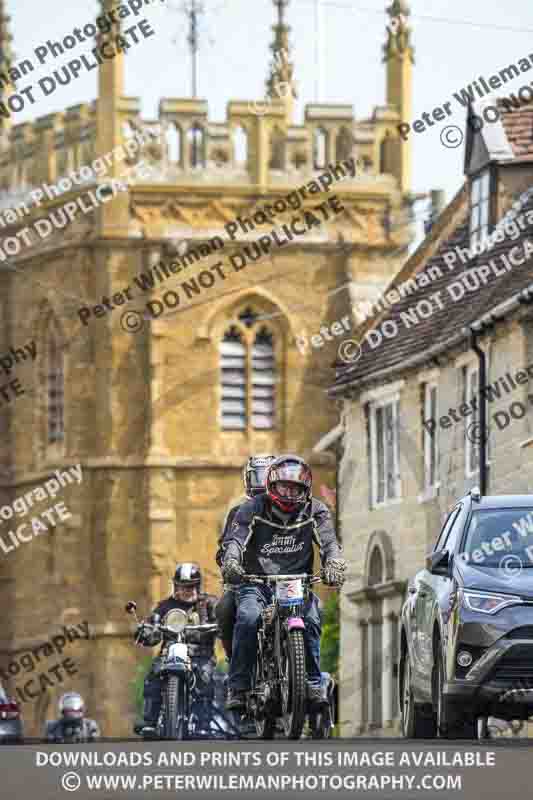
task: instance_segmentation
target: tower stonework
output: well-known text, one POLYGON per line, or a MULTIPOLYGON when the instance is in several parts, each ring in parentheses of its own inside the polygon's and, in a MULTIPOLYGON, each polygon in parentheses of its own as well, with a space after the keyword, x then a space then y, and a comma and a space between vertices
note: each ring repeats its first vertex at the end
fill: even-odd
MULTIPOLYGON (((399 114, 402 123, 410 123, 412 119, 412 66, 414 62, 414 49, 411 43, 411 29, 407 20, 411 13, 407 0, 394 0, 386 10, 390 17, 390 21, 387 27, 387 38, 384 48, 384 60, 386 64, 386 96, 388 105, 394 107, 399 114)), ((391 172, 398 177, 402 190, 407 191, 411 183, 411 149, 408 142, 396 136, 386 143, 391 172)))
POLYGON ((294 67, 290 59, 290 50, 289 37, 290 27, 286 25, 284 15, 289 0, 274 0, 278 13, 278 23, 273 27, 274 35, 274 42, 270 45, 273 57, 270 67, 269 76, 266 83, 267 95, 271 100, 277 100, 281 102, 285 110, 285 120, 287 124, 291 124, 293 120, 294 100, 296 96, 295 84, 293 78, 294 67))
MULTIPOLYGON (((161 98, 156 120, 142 120, 139 99, 123 96, 124 61, 120 55, 99 65, 98 98, 11 128, 0 158, 0 212, 45 183, 49 186, 139 136, 143 143, 123 160, 111 159, 107 171, 35 206, 28 202, 28 213, 0 227, 0 253, 5 240, 41 218, 60 220, 64 204, 84 198, 86 211, 0 262, 0 339, 3 353, 34 340, 37 356, 15 366, 25 394, 1 408, 0 509, 73 465, 82 465, 83 481, 62 486, 56 500, 64 502, 71 516, 7 553, 0 552, 0 604, 5 610, 0 628, 0 669, 5 669, 26 649, 41 646, 67 626, 88 621, 92 639, 71 642, 65 650, 78 671, 22 702, 27 736, 39 736, 61 693, 73 688, 82 694, 105 736, 130 736, 134 715, 131 684, 140 655, 151 653, 134 648, 124 602, 135 598, 143 615, 167 594, 177 560, 198 561, 204 572, 206 590, 217 593, 221 588, 213 554, 227 507, 242 495, 242 463, 253 452, 298 452, 311 462, 316 494, 335 483, 335 459, 315 446, 338 425, 338 411, 325 395, 340 341, 356 338, 350 298, 371 300, 397 270, 411 238, 409 227, 390 227, 386 220, 404 215, 409 187, 402 160, 385 169, 383 142, 402 120, 400 108, 378 106, 370 119, 356 121, 351 105, 309 104, 299 125, 274 96, 270 104, 231 99, 224 121, 211 121, 206 99, 161 98), (295 218, 300 232, 307 213, 319 220, 302 233, 286 236, 295 218), (108 194, 129 170, 128 190, 108 194), (91 209, 88 191, 101 200, 91 209)), ((32 670, 9 673, 9 688, 15 691, 62 659, 51 655, 32 670)), ((16 518, 0 522, 0 538, 20 524, 16 518)), ((22 522, 51 504, 37 502, 22 522)))

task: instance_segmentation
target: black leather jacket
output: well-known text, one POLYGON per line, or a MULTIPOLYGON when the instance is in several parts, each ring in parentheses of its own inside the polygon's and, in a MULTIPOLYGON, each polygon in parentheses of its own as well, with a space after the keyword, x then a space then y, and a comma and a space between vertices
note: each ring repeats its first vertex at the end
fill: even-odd
MULTIPOLYGON (((162 601, 155 607, 147 621, 152 624, 157 613, 160 617, 160 622, 171 609, 178 609, 183 611, 189 615, 197 615, 197 618, 190 621, 195 624, 216 623, 215 608, 217 600, 216 596, 205 594, 200 594, 197 602, 192 606, 176 599, 171 596, 162 601)), ((212 657, 213 655, 215 638, 213 636, 212 643, 208 648, 200 643, 206 640, 201 638, 198 644, 194 644, 190 645, 190 649, 191 655, 202 657, 212 657)), ((140 643, 152 647, 160 643, 160 639, 159 635, 145 635, 140 643)))
POLYGON ((322 566, 329 558, 342 558, 342 547, 337 540, 331 516, 327 506, 313 497, 303 510, 292 515, 279 515, 266 494, 261 494, 241 505, 234 517, 230 531, 226 538, 224 559, 235 558, 241 563, 248 574, 279 574, 314 573, 314 544, 318 547, 322 566))
POLYGON ((226 545, 234 518, 239 509, 250 499, 245 496, 243 496, 241 500, 228 511, 224 523, 222 532, 217 543, 218 547, 215 558, 217 565, 222 568, 226 545))

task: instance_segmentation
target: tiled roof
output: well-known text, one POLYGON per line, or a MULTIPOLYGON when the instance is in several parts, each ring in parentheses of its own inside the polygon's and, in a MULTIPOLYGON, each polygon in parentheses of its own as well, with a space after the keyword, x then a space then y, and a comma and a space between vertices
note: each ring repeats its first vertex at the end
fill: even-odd
POLYGON ((500 112, 501 121, 507 137, 512 148, 515 159, 521 160, 533 158, 533 104, 528 104, 521 108, 511 111, 505 111, 502 101, 498 100, 498 108, 500 112))
MULTIPOLYGON (((458 257, 451 270, 445 263, 443 255, 457 246, 469 249, 468 210, 465 206, 465 212, 460 223, 449 237, 441 243, 436 253, 423 264, 425 274, 431 266, 440 268, 442 275, 426 286, 406 295, 374 321, 375 326, 382 329, 384 321, 391 320, 397 323, 398 335, 388 339, 384 336, 380 344, 373 350, 363 337, 361 357, 352 365, 336 362, 336 379, 332 387, 339 388, 346 384, 370 378, 374 374, 400 365, 408 359, 438 345, 444 345, 455 334, 533 283, 533 256, 527 259, 523 265, 514 267, 498 277, 491 273, 485 285, 481 284, 477 291, 466 291, 461 299, 454 302, 447 289, 451 284, 458 281, 461 275, 471 273, 473 268, 494 262, 500 271, 505 270, 500 255, 505 254, 531 236, 531 243, 533 247, 533 224, 526 228, 517 239, 513 240, 508 236, 502 241, 480 255, 471 259, 465 265, 458 257), (433 301, 434 312, 425 319, 418 315, 419 322, 408 327, 400 314, 413 310, 421 300, 426 300, 436 292, 441 292, 440 298, 442 309, 433 301)), ((519 202, 523 204, 517 215, 533 210, 533 187, 521 195, 519 202)), ((384 294, 413 276, 403 271, 403 277, 394 279, 384 294)), ((511 211, 506 214, 498 225, 504 225, 517 213, 511 211)), ((368 332, 369 320, 363 329, 368 332)))

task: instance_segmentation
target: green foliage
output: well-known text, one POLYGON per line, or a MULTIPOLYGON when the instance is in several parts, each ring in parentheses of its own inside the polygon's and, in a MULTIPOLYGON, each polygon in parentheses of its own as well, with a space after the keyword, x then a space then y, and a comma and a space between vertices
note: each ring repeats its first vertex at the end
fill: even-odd
POLYGON ((140 663, 136 666, 135 678, 130 682, 130 686, 132 694, 132 699, 135 710, 139 717, 142 717, 143 713, 143 695, 144 681, 146 676, 150 670, 152 662, 152 655, 147 655, 142 658, 140 663))
POLYGON ((324 612, 322 629, 321 648, 321 669, 330 673, 336 678, 338 674, 339 646, 340 625, 339 622, 339 597, 338 592, 334 592, 327 600, 324 604, 324 612))
POLYGON ((216 666, 216 672, 222 674, 228 674, 229 672, 229 665, 225 658, 224 659, 218 660, 216 666))

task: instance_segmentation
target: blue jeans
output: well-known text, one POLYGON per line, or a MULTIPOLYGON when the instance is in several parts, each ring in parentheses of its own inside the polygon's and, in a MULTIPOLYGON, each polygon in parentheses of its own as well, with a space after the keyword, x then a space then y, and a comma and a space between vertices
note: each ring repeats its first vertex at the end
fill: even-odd
MULTIPOLYGON (((245 584, 239 587, 237 615, 233 634, 232 653, 229 678, 229 687, 234 691, 249 690, 251 685, 251 677, 256 658, 258 625, 261 612, 269 603, 271 590, 265 586, 245 584)), ((321 623, 318 600, 315 594, 311 593, 304 609, 303 617, 305 624, 304 638, 306 659, 307 678, 310 684, 319 685, 321 680, 320 663, 320 647, 321 623)))

